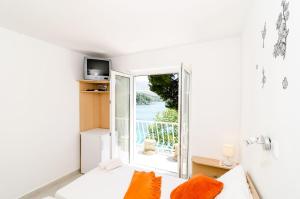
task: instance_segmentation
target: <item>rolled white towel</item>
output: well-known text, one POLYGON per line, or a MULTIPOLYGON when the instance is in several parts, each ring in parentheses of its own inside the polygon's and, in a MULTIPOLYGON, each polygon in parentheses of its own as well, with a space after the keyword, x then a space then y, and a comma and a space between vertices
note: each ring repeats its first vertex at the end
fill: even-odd
POLYGON ((114 159, 109 163, 111 164, 106 165, 105 168, 107 170, 112 170, 116 168, 121 167, 123 164, 121 160, 119 159, 114 159))
POLYGON ((99 163, 99 168, 107 170, 111 170, 115 168, 119 167, 123 165, 120 159, 119 158, 115 158, 110 160, 109 160, 99 163))
POLYGON ((112 162, 112 158, 111 160, 107 160, 107 161, 100 162, 98 166, 100 167, 98 168, 105 169, 107 165, 108 165, 112 162))

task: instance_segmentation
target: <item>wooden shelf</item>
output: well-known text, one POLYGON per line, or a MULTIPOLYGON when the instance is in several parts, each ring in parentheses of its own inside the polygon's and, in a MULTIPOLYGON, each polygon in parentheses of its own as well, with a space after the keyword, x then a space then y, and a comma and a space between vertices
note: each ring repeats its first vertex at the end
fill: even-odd
POLYGON ((200 164, 208 166, 216 167, 224 169, 232 169, 233 167, 234 166, 230 167, 229 167, 222 165, 220 160, 208 158, 204 157, 192 156, 192 162, 197 163, 195 164, 200 164))
POLYGON ((108 80, 77 80, 82 83, 99 84, 108 84, 111 82, 108 80))
POLYGON ((79 91, 82 93, 110 93, 110 91, 79 91))
POLYGON ((213 178, 217 178, 236 166, 237 165, 233 165, 232 167, 223 166, 220 161, 220 160, 202 157, 194 156, 192 156, 192 176, 199 174, 205 175, 213 178))

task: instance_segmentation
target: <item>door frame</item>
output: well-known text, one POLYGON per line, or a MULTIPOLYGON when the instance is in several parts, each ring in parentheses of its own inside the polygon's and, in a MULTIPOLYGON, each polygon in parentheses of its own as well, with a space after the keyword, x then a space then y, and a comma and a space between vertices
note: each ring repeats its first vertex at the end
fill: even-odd
POLYGON ((111 140, 111 157, 114 158, 115 156, 115 150, 114 152, 115 146, 114 147, 115 141, 115 114, 115 85, 116 81, 115 77, 118 76, 129 78, 129 86, 130 84, 129 93, 129 107, 130 105, 129 114, 129 163, 131 163, 133 155, 132 152, 133 142, 133 124, 132 126, 133 120, 133 76, 129 74, 117 71, 111 70, 110 89, 110 108, 111 112, 110 117, 110 129, 112 133, 111 140))
MULTIPOLYGON (((182 108, 180 107, 180 102, 181 102, 180 92, 181 93, 181 69, 183 68, 180 66, 180 67, 168 67, 168 68, 149 69, 149 70, 137 70, 133 72, 133 140, 135 138, 135 135, 136 135, 136 88, 135 89, 136 77, 139 77, 139 76, 149 76, 149 75, 164 75, 164 74, 172 74, 175 73, 178 74, 179 82, 178 82, 178 89, 179 89, 179 92, 178 92, 178 143, 180 143, 181 142, 181 138, 180 139, 181 119, 180 115, 181 115, 180 109, 182 108)), ((177 174, 180 175, 180 159, 178 159, 177 174)), ((181 153, 180 151, 182 150, 180 149, 181 147, 179 147, 179 154, 181 153)), ((133 150, 137 150, 133 147, 133 150)), ((135 143, 132 144, 135 146, 135 143)), ((132 158, 133 158, 133 154, 132 154, 132 158)), ((180 158, 180 155, 179 155, 179 158, 180 158)), ((131 152, 133 153, 134 151, 131 152)), ((180 146, 180 144, 179 145, 180 146)), ((132 160, 133 161, 133 159, 132 160)))
POLYGON ((187 174, 186 178, 189 178, 191 173, 191 167, 190 138, 190 127, 191 121, 190 123, 191 113, 191 88, 192 74, 191 67, 182 63, 181 63, 179 75, 179 93, 178 102, 179 108, 178 106, 178 111, 179 117, 178 115, 179 125, 179 149, 178 174, 180 178, 183 177, 182 168, 183 170, 181 163, 182 165, 182 149, 181 144, 182 146, 182 139, 181 141, 182 135, 182 130, 183 132, 182 126, 183 120, 182 115, 183 115, 182 111, 183 103, 183 93, 182 95, 183 89, 182 90, 183 81, 182 77, 184 71, 188 72, 189 76, 189 98, 188 102, 189 106, 189 110, 188 117, 189 117, 188 124, 189 122, 188 128, 187 155, 187 174))

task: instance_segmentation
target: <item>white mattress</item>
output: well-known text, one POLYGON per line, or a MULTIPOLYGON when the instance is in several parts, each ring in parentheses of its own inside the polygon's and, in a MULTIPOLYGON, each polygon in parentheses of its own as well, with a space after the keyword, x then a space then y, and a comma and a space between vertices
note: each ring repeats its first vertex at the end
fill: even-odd
MULTIPOLYGON (((135 168, 127 166, 123 166, 111 171, 104 171, 99 168, 94 169, 76 180, 68 185, 57 191, 55 195, 56 199, 122 199, 124 196, 128 188, 134 170, 140 170, 135 168)), ((186 180, 166 175, 162 175, 157 173, 155 174, 162 176, 161 199, 169 199, 171 191, 180 184, 186 180)))

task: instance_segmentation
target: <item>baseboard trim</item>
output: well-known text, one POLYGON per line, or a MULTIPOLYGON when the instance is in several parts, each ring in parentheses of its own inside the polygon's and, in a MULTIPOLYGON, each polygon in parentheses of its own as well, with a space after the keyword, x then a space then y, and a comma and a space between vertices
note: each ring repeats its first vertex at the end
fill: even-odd
POLYGON ((64 181, 69 178, 77 175, 80 174, 80 169, 78 169, 74 171, 61 177, 56 179, 56 180, 51 181, 51 182, 41 186, 41 187, 38 188, 31 191, 20 197, 18 198, 23 199, 32 198, 32 197, 41 192, 44 192, 42 191, 49 189, 47 188, 56 184, 64 181))

